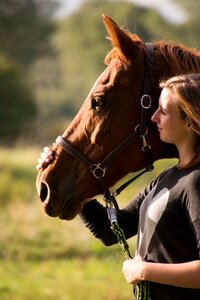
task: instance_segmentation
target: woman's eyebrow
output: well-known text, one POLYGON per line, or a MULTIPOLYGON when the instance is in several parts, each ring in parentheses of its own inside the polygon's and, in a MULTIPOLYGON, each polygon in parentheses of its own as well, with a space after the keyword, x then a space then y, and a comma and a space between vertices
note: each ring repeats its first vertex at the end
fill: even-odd
POLYGON ((163 112, 167 112, 167 111, 160 103, 159 107, 163 112))

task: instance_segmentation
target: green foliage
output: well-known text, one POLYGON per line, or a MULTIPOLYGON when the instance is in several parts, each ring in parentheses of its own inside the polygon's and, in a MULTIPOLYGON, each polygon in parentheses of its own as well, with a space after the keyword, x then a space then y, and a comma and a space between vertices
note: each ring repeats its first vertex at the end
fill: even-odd
POLYGON ((200 1, 198 0, 183 0, 185 1, 179 0, 173 0, 175 4, 177 4, 184 12, 186 16, 186 20, 184 24, 178 28, 177 38, 184 42, 185 42, 190 46, 195 48, 199 48, 199 42, 198 44, 199 34, 200 19, 199 17, 200 5, 200 1))
POLYGON ((53 11, 55 8, 56 2, 51 0, 45 0, 41 1, 33 0, 26 1, 26 0, 11 1, 5 0, 1 0, 0 11, 0 52, 4 53, 13 60, 14 59, 22 64, 30 64, 34 59, 40 55, 49 53, 48 38, 54 27, 52 22, 49 17, 51 16, 53 11))
POLYGON ((45 0, 41 1, 33 0, 28 1, 24 0, 13 1, 1 0, 0 9, 0 102, 1 106, 0 115, 0 142, 15 141, 20 134, 29 131, 33 119, 37 113, 36 107, 37 103, 34 98, 34 92, 27 76, 29 68, 38 57, 42 55, 54 57, 54 53, 49 43, 49 37, 54 29, 54 23, 51 17, 57 2, 53 0, 45 0))
POLYGON ((36 114, 36 106, 32 98, 30 91, 18 70, 17 66, 10 61, 4 56, 0 55, 0 107, 1 105, 0 114, 0 141, 6 141, 11 143, 15 140, 17 136, 25 130, 25 126, 27 127, 36 114))

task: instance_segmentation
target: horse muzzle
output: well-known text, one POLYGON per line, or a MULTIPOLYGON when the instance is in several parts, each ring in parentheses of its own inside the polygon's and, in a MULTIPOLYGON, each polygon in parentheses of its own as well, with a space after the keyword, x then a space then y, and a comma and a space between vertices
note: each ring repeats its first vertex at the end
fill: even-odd
POLYGON ((48 184, 44 182, 41 182, 37 180, 36 186, 38 195, 39 199, 40 198, 42 205, 43 206, 46 213, 48 215, 52 217, 57 217, 59 214, 59 210, 55 208, 54 201, 52 201, 52 197, 53 198, 51 194, 52 194, 51 190, 48 184))
POLYGON ((43 179, 43 178, 44 177, 39 174, 36 181, 36 185, 38 197, 40 198, 42 205, 46 214, 51 217, 58 217, 61 219, 70 220, 74 218, 80 211, 82 208, 81 201, 81 197, 77 194, 70 191, 64 190, 66 191, 59 190, 56 188, 50 187, 52 186, 43 179))

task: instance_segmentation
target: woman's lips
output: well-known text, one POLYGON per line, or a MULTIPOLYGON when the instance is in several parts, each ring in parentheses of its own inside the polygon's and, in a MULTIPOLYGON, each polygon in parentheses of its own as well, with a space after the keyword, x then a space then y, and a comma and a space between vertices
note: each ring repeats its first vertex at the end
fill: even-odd
POLYGON ((161 127, 157 127, 157 128, 159 132, 163 130, 162 129, 161 127))

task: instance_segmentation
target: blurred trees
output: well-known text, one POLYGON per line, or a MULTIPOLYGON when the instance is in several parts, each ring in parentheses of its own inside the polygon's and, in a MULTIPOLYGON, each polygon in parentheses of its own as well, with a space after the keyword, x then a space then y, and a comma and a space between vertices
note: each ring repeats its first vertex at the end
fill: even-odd
POLYGON ((31 93, 27 86, 25 81, 22 77, 16 65, 9 60, 4 56, 0 54, 0 100, 1 104, 0 115, 0 136, 1 142, 6 142, 6 144, 12 145, 15 140, 19 135, 21 133, 28 130, 28 125, 35 116, 36 114, 36 107, 33 101, 31 93))
POLYGON ((40 1, 36 0, 1 0, 0 5, 0 52, 4 53, 13 60, 15 60, 23 65, 29 64, 41 54, 47 54, 50 48, 47 47, 49 36, 54 28, 53 22, 50 18, 57 3, 50 0, 44 0, 40 1))
POLYGON ((178 33, 177 38, 183 36, 184 41, 185 41, 191 46, 195 48, 199 47, 199 34, 200 20, 199 16, 200 10, 200 0, 183 0, 185 1, 179 0, 173 0, 173 2, 180 6, 186 14, 187 17, 185 23, 180 26, 179 29, 178 33))
POLYGON ((50 18, 56 3, 52 1, 46 0, 41 1, 33 0, 25 1, 27 0, 1 0, 0 5, 0 104, 1 108, 0 113, 0 139, 1 143, 7 141, 13 141, 22 133, 25 126, 30 127, 32 119, 36 116, 36 104, 33 98, 33 93, 30 88, 27 80, 28 68, 37 58, 43 54, 51 54, 50 47, 48 47, 48 41, 49 35, 53 30, 54 26, 53 22, 50 18))

